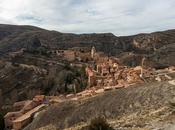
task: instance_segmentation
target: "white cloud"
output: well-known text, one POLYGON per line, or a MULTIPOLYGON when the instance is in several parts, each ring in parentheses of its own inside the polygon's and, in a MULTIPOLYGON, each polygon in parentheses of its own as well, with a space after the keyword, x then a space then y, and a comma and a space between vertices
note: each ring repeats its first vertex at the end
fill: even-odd
POLYGON ((64 32, 83 33, 106 32, 111 32, 117 35, 128 35, 137 33, 142 32, 147 32, 158 31, 167 29, 171 29, 175 27, 175 0, 167 0, 169 1, 161 0, 63 0, 4 0, 0 0, 0 23, 9 24, 28 24, 38 26, 52 30, 56 30, 64 32))

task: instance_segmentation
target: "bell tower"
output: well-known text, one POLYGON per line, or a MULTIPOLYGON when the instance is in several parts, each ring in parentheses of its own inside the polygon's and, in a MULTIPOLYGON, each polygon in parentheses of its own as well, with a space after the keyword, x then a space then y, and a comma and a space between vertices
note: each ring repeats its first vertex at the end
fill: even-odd
POLYGON ((96 51, 95 47, 93 46, 91 50, 91 58, 93 58, 94 60, 94 58, 96 51))

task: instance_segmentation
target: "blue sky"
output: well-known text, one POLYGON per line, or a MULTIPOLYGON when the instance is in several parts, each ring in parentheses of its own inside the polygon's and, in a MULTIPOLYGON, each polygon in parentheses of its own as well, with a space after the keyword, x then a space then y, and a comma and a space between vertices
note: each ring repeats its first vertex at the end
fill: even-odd
POLYGON ((164 30, 171 29, 175 29, 175 0, 0 0, 0 23, 3 24, 31 25, 38 26, 47 29, 52 30, 56 30, 61 32, 80 33, 101 33, 110 32, 116 35, 130 35, 139 33, 144 32, 151 32, 164 30))

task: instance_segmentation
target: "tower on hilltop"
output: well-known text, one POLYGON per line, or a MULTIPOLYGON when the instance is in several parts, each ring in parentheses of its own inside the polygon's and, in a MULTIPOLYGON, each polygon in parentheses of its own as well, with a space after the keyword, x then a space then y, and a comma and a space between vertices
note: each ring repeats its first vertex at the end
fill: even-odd
POLYGON ((93 46, 91 50, 91 58, 94 58, 96 51, 95 47, 93 46))

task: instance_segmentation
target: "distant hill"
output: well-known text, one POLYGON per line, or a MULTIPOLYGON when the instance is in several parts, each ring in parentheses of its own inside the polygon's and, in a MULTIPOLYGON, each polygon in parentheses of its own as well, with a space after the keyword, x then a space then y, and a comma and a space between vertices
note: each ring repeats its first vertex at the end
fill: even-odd
POLYGON ((114 48, 110 48, 116 46, 115 43, 117 43, 118 38, 112 34, 88 34, 78 35, 74 34, 62 33, 54 31, 50 31, 30 26, 22 26, 4 25, 0 25, 0 51, 4 53, 20 49, 21 48, 27 48, 27 46, 32 46, 33 41, 34 37, 39 39, 41 43, 41 46, 45 46, 51 49, 55 48, 59 49, 63 49, 80 46, 81 47, 88 46, 90 47, 94 45, 96 46, 98 50, 103 51, 107 53, 110 53, 110 51, 114 51, 114 48))
POLYGON ((1 56, 5 55, 9 52, 18 50, 22 48, 34 48, 39 47, 35 45, 36 38, 40 42, 40 46, 48 47, 46 48, 51 49, 65 49, 73 47, 90 47, 95 46, 98 51, 102 51, 109 55, 120 57, 122 56, 124 63, 134 66, 140 64, 142 57, 148 57, 148 58, 154 66, 159 66, 159 65, 163 66, 174 65, 175 61, 171 59, 175 54, 174 50, 175 50, 174 46, 175 40, 175 30, 170 30, 161 32, 157 32, 148 34, 141 34, 130 36, 124 36, 118 37, 110 33, 94 34, 79 34, 81 35, 66 33, 62 33, 55 31, 50 31, 36 27, 30 26, 26 26, 6 25, 0 24, 0 52, 1 56), (130 56, 125 52, 131 52, 135 55, 130 56), (170 57, 166 57, 167 54, 170 57), (166 49, 167 47, 166 51, 162 51, 166 49), (171 49, 171 51, 168 50, 171 49))

